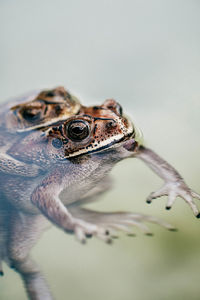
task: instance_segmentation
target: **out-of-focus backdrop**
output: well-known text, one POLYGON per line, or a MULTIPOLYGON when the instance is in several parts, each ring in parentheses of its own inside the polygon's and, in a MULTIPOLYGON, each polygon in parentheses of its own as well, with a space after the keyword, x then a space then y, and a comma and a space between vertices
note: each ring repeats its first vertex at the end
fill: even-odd
MULTIPOLYGON (((54 87, 62 84, 79 97, 84 104, 100 104, 105 98, 113 97, 121 103, 124 109, 143 131, 146 145, 152 148, 176 167, 191 187, 200 193, 200 136, 200 2, 196 0, 145 0, 83 0, 46 0, 19 1, 0 0, 0 52, 0 80, 1 84, 0 95, 1 101, 34 89, 54 87)), ((195 218, 189 208, 182 200, 178 199, 171 211, 165 211, 166 198, 157 199, 150 207, 145 202, 146 196, 161 185, 161 181, 140 161, 132 159, 122 162, 114 168, 115 188, 104 196, 100 201, 89 206, 101 210, 125 210, 155 215, 165 219, 179 228, 177 233, 168 232, 155 226, 150 226, 156 236, 148 237, 139 233, 134 239, 123 235, 111 247, 93 238, 85 245, 79 245, 73 236, 69 236, 55 228, 46 232, 33 251, 33 256, 41 266, 56 298, 60 300, 94 299, 127 300, 158 300, 197 300, 200 296, 199 276, 200 272, 200 221, 195 218)), ((4 278, 0 278, 0 300, 22 299, 26 299, 21 280, 15 272, 4 266, 5 272, 4 278)))

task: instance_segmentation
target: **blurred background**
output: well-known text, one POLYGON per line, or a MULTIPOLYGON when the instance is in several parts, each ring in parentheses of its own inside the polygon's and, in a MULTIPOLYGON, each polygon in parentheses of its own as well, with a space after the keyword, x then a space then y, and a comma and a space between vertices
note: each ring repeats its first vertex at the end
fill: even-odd
MULTIPOLYGON (((126 113, 130 115, 143 132, 146 145, 153 149, 178 169, 190 186, 200 193, 200 163, 199 159, 200 145, 200 55, 200 2, 196 0, 100 0, 55 0, 14 1, 0 0, 0 52, 0 97, 2 101, 38 88, 51 88, 62 84, 80 98, 84 104, 99 104, 107 98, 113 97, 121 103, 126 113)), ((73 236, 66 235, 55 227, 45 233, 33 250, 33 255, 41 267, 48 281, 55 298, 61 300, 93 299, 128 300, 175 300, 198 300, 200 292, 199 278, 200 270, 200 221, 196 219, 183 200, 177 199, 172 211, 165 211, 166 198, 157 199, 149 207, 145 202, 145 198, 162 184, 161 180, 140 161, 132 159, 120 163, 113 169, 112 174, 115 180, 115 187, 98 202, 88 207, 106 211, 125 210, 150 214, 163 218, 180 229, 175 233, 166 231, 154 225, 150 226, 155 235, 149 238, 138 232, 137 237, 131 238, 122 234, 111 247, 94 238, 88 241, 87 245, 80 245, 73 236)), ((16 273, 4 266, 5 276, 0 279, 0 299, 27 299, 20 279, 16 273)))

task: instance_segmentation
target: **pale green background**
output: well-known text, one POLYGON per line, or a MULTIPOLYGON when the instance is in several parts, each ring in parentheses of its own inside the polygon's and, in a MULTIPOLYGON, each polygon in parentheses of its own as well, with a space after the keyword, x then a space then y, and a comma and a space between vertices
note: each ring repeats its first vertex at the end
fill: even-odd
MULTIPOLYGON (((101 103, 105 98, 114 97, 123 105, 124 109, 136 122, 143 131, 146 143, 174 165, 181 173, 191 187, 200 193, 200 162, 199 158, 200 142, 199 134, 200 128, 200 1, 190 0, 186 1, 168 0, 152 1, 106 0, 55 0, 31 0, 0 0, 0 27, 1 35, 0 78, 1 86, 0 93, 1 101, 33 89, 64 85, 81 98, 83 103, 101 103)), ((80 245, 75 239, 54 228, 46 233, 35 248, 33 254, 45 273, 56 300, 87 300, 119 300, 123 299, 128 300, 195 300, 200 299, 200 220, 195 219, 187 205, 179 198, 171 212, 164 210, 166 198, 158 199, 149 207, 145 202, 145 197, 153 190, 159 187, 161 182, 147 167, 137 160, 126 160, 114 168, 113 173, 116 182, 115 189, 103 197, 101 201, 90 206, 104 210, 122 210, 136 211, 159 216, 167 220, 179 228, 179 233, 168 232, 155 226, 150 226, 156 235, 152 238, 140 234, 135 238, 129 238, 124 235, 110 247, 95 239, 90 240, 86 246, 80 245)), ((26 298, 21 282, 17 274, 5 266, 5 277, 0 280, 0 299, 5 300, 17 299, 22 300, 26 298)))

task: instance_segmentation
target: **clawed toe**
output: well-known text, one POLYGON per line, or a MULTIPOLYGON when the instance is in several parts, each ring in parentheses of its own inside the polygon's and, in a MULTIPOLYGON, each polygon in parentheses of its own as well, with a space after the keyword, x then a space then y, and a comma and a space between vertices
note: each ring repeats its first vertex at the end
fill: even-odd
POLYGON ((86 243, 88 238, 90 238, 94 236, 109 244, 112 242, 112 238, 111 238, 109 230, 98 226, 93 224, 80 222, 77 222, 77 223, 74 229, 74 233, 78 241, 84 244, 86 243))
POLYGON ((162 187, 157 191, 151 193, 148 197, 146 201, 149 205, 152 201, 152 200, 163 196, 167 194, 166 186, 165 185, 162 187))

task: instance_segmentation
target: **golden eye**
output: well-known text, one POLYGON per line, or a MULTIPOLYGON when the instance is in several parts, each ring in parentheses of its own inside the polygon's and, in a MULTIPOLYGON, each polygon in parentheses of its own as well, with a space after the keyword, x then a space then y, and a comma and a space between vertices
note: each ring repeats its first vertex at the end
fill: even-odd
POLYGON ((69 138, 74 141, 79 141, 83 140, 87 137, 89 136, 90 132, 89 128, 89 124, 85 121, 81 120, 73 120, 68 124, 66 130, 67 128, 67 133, 69 138))

